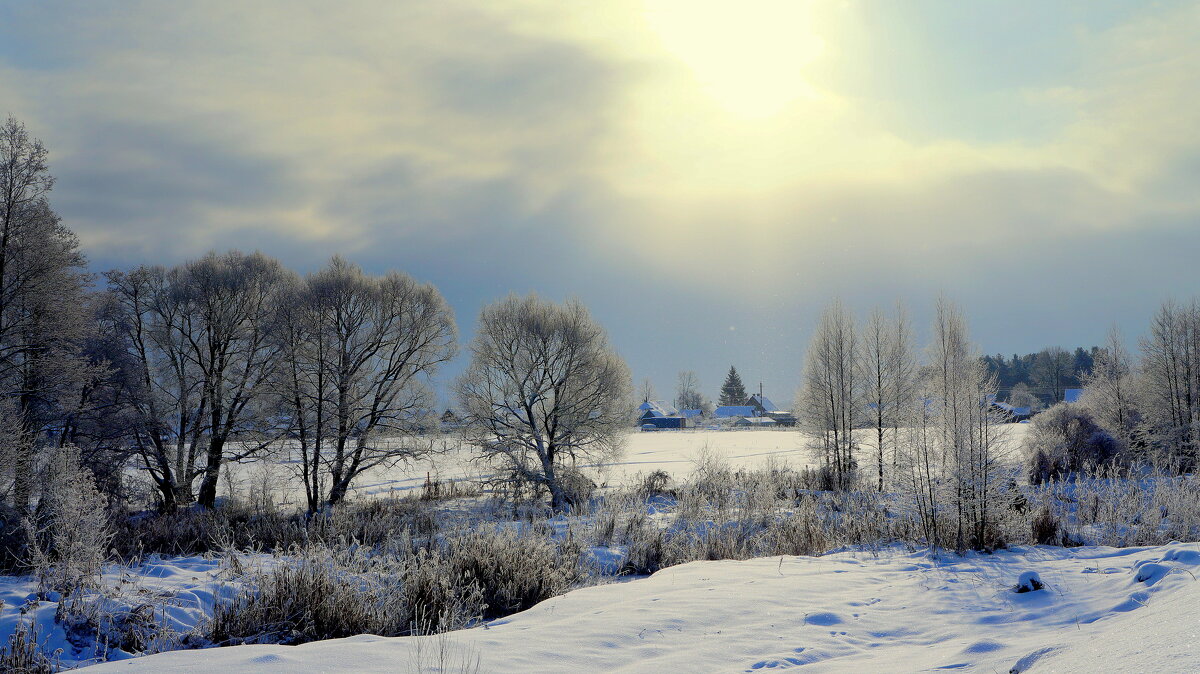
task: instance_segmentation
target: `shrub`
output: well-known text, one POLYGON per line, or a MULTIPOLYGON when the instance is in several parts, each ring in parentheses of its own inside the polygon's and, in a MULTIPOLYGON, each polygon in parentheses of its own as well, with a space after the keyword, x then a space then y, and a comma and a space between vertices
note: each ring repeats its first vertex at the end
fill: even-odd
POLYGON ((564 592, 579 580, 579 551, 569 545, 559 546, 533 531, 512 529, 499 532, 482 530, 453 533, 442 542, 421 544, 400 540, 379 551, 358 546, 338 551, 313 547, 269 570, 250 577, 247 588, 231 601, 217 605, 208 627, 209 638, 216 644, 261 643, 295 644, 367 633, 385 636, 438 633, 461 628, 479 619, 509 615, 564 592))
POLYGON ((1034 517, 1031 522, 1031 528, 1032 538, 1035 543, 1050 545, 1057 543, 1059 539, 1060 524, 1053 514, 1048 506, 1043 506, 1034 517))
POLYGON ((111 536, 108 527, 107 501, 97 489, 90 473, 81 465, 79 450, 71 445, 57 449, 47 469, 43 490, 35 513, 24 521, 27 538, 28 566, 37 578, 42 592, 53 590, 68 594, 80 588, 95 585, 106 557, 111 536))
POLYGON ((580 470, 573 467, 561 467, 558 471, 556 478, 565 498, 567 505, 576 509, 586 505, 591 498, 597 487, 596 483, 580 470))
POLYGON ((1106 465, 1113 465, 1122 460, 1123 451, 1117 440, 1097 424, 1090 411, 1079 406, 1061 403, 1034 417, 1025 442, 1028 476, 1031 484, 1040 484, 1053 479, 1062 479, 1073 474, 1093 470, 1106 465))
POLYGON ((671 477, 666 471, 659 469, 645 476, 636 491, 641 498, 646 499, 664 496, 675 496, 675 491, 668 488, 671 483, 671 477))
POLYGON ((553 541, 533 533, 510 528, 497 532, 478 530, 449 537, 444 551, 452 576, 464 583, 474 583, 481 589, 484 606, 483 618, 491 619, 527 609, 544 600, 563 593, 582 578, 579 571, 580 549, 569 544, 556 545, 553 541))
POLYGON ((56 659, 46 654, 39 642, 40 636, 37 626, 21 621, 17 626, 4 647, 0 648, 0 671, 9 674, 52 674, 58 670, 56 659))
POLYGON ((216 604, 209 626, 209 637, 215 644, 262 643, 297 644, 315 640, 344 637, 365 633, 393 636, 402 633, 408 622, 407 606, 395 599, 399 574, 385 576, 358 574, 364 561, 349 553, 341 555, 310 550, 294 562, 284 563, 251 579, 250 586, 230 602, 216 604))

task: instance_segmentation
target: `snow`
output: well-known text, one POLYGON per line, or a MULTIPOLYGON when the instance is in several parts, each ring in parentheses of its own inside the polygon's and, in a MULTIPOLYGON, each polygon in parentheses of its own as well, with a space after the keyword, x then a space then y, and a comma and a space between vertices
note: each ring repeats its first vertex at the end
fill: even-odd
POLYGON ((642 412, 642 418, 651 417, 671 417, 679 415, 674 407, 664 401, 655 401, 646 401, 639 405, 638 410, 642 412))
MULTIPOLYGON (((220 560, 209 557, 164 557, 152 556, 140 564, 131 566, 111 565, 106 567, 101 580, 103 593, 87 592, 83 597, 85 605, 97 607, 107 617, 119 620, 129 617, 138 606, 153 605, 155 617, 166 625, 165 633, 183 635, 193 630, 212 614, 215 601, 231 599, 239 586, 224 581, 225 573, 220 560)), ((101 658, 94 639, 72 633, 54 619, 59 606, 57 593, 51 593, 47 601, 38 599, 36 582, 29 577, 0 575, 0 644, 6 643, 19 623, 36 625, 47 653, 61 649, 59 659, 65 667, 90 664, 101 658), (74 644, 89 644, 81 649, 74 644)), ((244 564, 267 564, 271 558, 264 555, 244 556, 239 557, 244 564)), ((117 660, 134 657, 113 644, 106 659, 117 660)))
MULTIPOLYGON (((725 430, 687 429, 643 433, 631 428, 627 436, 623 455, 615 461, 582 465, 595 473, 597 483, 612 486, 627 485, 654 471, 663 470, 678 480, 686 479, 693 471, 702 455, 707 454, 725 461, 734 469, 753 469, 766 467, 769 462, 782 463, 796 470, 815 465, 811 436, 794 428, 725 430)), ((470 448, 465 446, 452 449, 429 459, 375 468, 360 476, 350 488, 355 498, 401 495, 423 487, 427 477, 438 480, 477 481, 490 471, 475 460, 470 448)), ((277 503, 299 507, 303 504, 302 485, 292 476, 297 468, 288 464, 253 461, 239 467, 233 478, 244 492, 268 483, 277 495, 277 503)), ((1004 427, 1010 435, 1009 443, 1015 448, 1028 425, 1009 424, 1004 427)), ((869 454, 871 442, 865 430, 862 445, 869 454)), ((446 444, 453 446, 455 441, 447 439, 446 444)))
POLYGON ((487 625, 440 637, 390 638, 363 636, 290 647, 262 645, 167 653, 94 667, 94 672, 311 672, 332 671, 385 672, 412 669, 440 647, 462 661, 478 660, 480 671, 556 672, 561 671, 709 671, 756 672, 804 666, 806 671, 925 671, 929 670, 1094 672, 1099 671, 1195 671, 1200 668, 1200 644, 1195 607, 1200 600, 1200 585, 1194 576, 1200 563, 1200 545, 1174 543, 1152 548, 1021 548, 992 554, 938 555, 892 547, 876 551, 848 550, 818 558, 791 557, 693 563, 663 570, 649 578, 580 589, 487 625), (1045 588, 1017 594, 1017 580, 1035 573, 1045 588))

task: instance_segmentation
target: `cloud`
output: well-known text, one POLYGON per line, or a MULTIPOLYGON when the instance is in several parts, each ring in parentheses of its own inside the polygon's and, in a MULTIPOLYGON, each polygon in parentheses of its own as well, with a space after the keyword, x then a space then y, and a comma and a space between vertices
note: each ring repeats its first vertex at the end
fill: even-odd
POLYGON ((807 324, 831 294, 861 305, 949 292, 977 312, 990 339, 1037 345, 1080 331, 1099 294, 1131 316, 1187 280, 1176 268, 1199 243, 1200 193, 1194 188, 1200 173, 1200 7, 1189 1, 1134 8, 1122 3, 1001 4, 984 10, 935 3, 797 2, 769 0, 696 12, 676 0, 364 2, 146 2, 129 3, 38 2, 0 9, 0 100, 47 142, 58 182, 53 202, 100 265, 174 261, 215 248, 261 248, 305 269, 340 251, 372 269, 400 267, 437 281, 464 315, 509 290, 582 295, 611 326, 637 368, 668 381, 676 369, 739 357, 761 370, 798 360, 807 324), (663 343, 671 357, 636 355, 643 343, 663 343), (646 295, 670 300, 643 305, 646 295))
POLYGON ((516 32, 501 7, 464 3, 349 3, 334 10, 325 3, 220 3, 199 7, 147 3, 127 12, 98 13, 94 7, 48 6, 41 12, 24 9, 8 32, 35 31, 45 52, 67 51, 70 55, 50 70, 11 64, 0 73, 0 88, 23 93, 21 111, 52 148, 60 183, 56 202, 89 248, 103 252, 132 245, 142 256, 161 249, 178 256, 243 239, 301 239, 326 254, 331 247, 351 252, 393 242, 467 240, 490 227, 521 227, 587 179, 590 154, 605 132, 606 112, 619 74, 578 45, 516 32))

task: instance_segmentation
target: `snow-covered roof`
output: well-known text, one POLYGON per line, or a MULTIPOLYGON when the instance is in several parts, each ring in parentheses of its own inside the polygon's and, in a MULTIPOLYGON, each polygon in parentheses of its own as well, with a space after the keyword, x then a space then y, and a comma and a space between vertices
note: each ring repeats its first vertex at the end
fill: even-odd
POLYGON ((688 418, 700 417, 703 413, 701 409, 685 409, 680 412, 681 416, 688 418))
POLYGON ((749 416, 753 416, 756 409, 752 406, 740 405, 742 406, 734 406, 720 406, 715 409, 714 416, 718 418, 742 417, 749 416))
POLYGON ((671 406, 664 401, 645 401, 638 408, 642 417, 669 417, 678 416, 678 412, 671 406))
POLYGON ((767 426, 776 424, 775 420, 769 417, 750 416, 752 417, 743 417, 734 422, 739 425, 758 425, 767 426))
POLYGON ((1079 388, 1064 389, 1064 402, 1072 403, 1080 401, 1084 389, 1079 388))
POLYGON ((774 403, 764 396, 759 394, 754 394, 750 396, 750 401, 757 404, 767 411, 775 411, 779 409, 774 403))
POLYGON ((996 401, 992 400, 992 405, 1009 413, 1015 416, 1030 416, 1031 412, 1031 408, 1027 406, 1021 407, 1017 407, 1005 402, 996 401))

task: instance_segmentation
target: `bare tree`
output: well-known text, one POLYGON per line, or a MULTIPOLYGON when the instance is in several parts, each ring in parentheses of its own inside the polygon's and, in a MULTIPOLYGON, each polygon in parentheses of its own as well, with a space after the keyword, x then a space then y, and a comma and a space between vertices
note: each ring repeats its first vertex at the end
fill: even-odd
POLYGON ((48 195, 54 183, 46 162, 48 152, 40 141, 30 137, 23 124, 9 116, 0 126, 0 387, 0 391, 15 403, 11 412, 18 429, 18 441, 8 449, 6 472, 11 479, 14 505, 28 507, 37 460, 37 453, 60 420, 62 407, 77 396, 73 393, 93 374, 78 350, 88 328, 82 295, 89 278, 84 271, 85 259, 78 250, 78 241, 49 206, 48 195))
POLYGON ((945 469, 942 457, 937 408, 933 405, 936 377, 932 366, 920 369, 914 382, 917 403, 909 407, 903 419, 900 436, 903 440, 897 444, 897 472, 900 491, 910 499, 923 530, 925 540, 933 547, 941 546, 941 529, 939 520, 943 499, 945 469))
POLYGON ((1051 395, 1051 404, 1062 401, 1067 379, 1074 373, 1074 360, 1071 354, 1061 347, 1053 346, 1044 349, 1038 353, 1034 365, 1034 376, 1041 387, 1051 395))
POLYGON ((433 404, 424 380, 456 353, 456 330, 451 310, 437 289, 398 272, 370 278, 358 267, 336 256, 325 269, 307 278, 283 306, 278 334, 284 357, 279 379, 292 415, 301 455, 301 468, 310 512, 314 512, 322 501, 333 506, 344 499, 354 479, 363 472, 381 464, 412 458, 424 451, 412 436, 433 404))
POLYGON ((1085 377, 1082 404, 1090 409, 1100 425, 1111 432, 1122 444, 1125 450, 1133 445, 1138 426, 1137 421, 1138 417, 1135 375, 1131 358, 1119 329, 1114 325, 1109 331, 1105 347, 1097 353, 1091 374, 1085 377))
POLYGON ((650 378, 644 378, 639 388, 638 397, 644 402, 652 401, 657 399, 656 391, 652 381, 650 378))
POLYGON ((969 340, 966 321, 961 311, 946 299, 939 299, 933 333, 931 360, 934 375, 932 391, 939 416, 940 444, 956 516, 955 542, 958 549, 987 547, 992 543, 990 532, 1000 498, 1000 463, 1006 447, 1004 435, 991 406, 996 394, 996 381, 969 340))
POLYGON ((110 271, 106 275, 113 306, 109 325, 116 342, 113 361, 118 364, 117 375, 109 383, 115 408, 129 418, 125 431, 142 467, 147 471, 159 492, 164 510, 170 511, 193 500, 192 484, 199 475, 197 462, 202 453, 201 442, 207 429, 206 414, 209 403, 199 365, 193 359, 189 335, 190 319, 179 288, 181 271, 143 265, 128 272, 110 271))
POLYGON ((839 488, 848 487, 857 464, 854 454, 856 446, 853 430, 862 416, 863 376, 857 332, 853 320, 840 302, 834 302, 826 308, 808 347, 802 387, 797 397, 797 417, 800 424, 817 438, 817 447, 826 466, 830 469, 839 488))
POLYGON ((694 371, 680 371, 677 380, 676 407, 681 410, 690 409, 701 409, 704 403, 704 399, 700 391, 699 381, 694 371))
POLYGON ((894 448, 901 422, 906 416, 912 403, 916 366, 912 346, 911 330, 903 306, 898 304, 895 315, 889 318, 878 308, 872 312, 863 332, 861 361, 864 371, 866 410, 874 430, 877 468, 877 489, 882 492, 884 488, 885 464, 885 446, 890 430, 894 448))
POLYGON ((562 477, 578 458, 603 456, 620 449, 625 429, 632 419, 631 384, 628 367, 609 343, 605 333, 579 301, 556 304, 531 295, 522 298, 514 295, 485 308, 481 313, 475 339, 471 345, 472 363, 456 383, 457 392, 471 435, 485 457, 501 461, 515 481, 544 487, 550 494, 552 508, 564 511, 572 501, 562 477))
POLYGON ((247 254, 233 251, 222 255, 212 253, 183 266, 178 288, 182 296, 189 356, 198 367, 202 378, 202 392, 207 401, 207 442, 203 473, 197 496, 198 503, 206 507, 214 506, 220 469, 226 462, 240 460, 256 453, 271 444, 278 430, 262 412, 271 389, 268 385, 279 362, 277 343, 270 338, 279 294, 289 273, 275 260, 259 253, 247 254), (231 454, 225 454, 235 436, 242 440, 231 454))
POLYGON ((1182 463, 1181 468, 1188 471, 1195 465, 1200 444, 1200 305, 1194 300, 1182 306, 1170 301, 1163 304, 1152 320, 1150 333, 1142 341, 1143 363, 1141 368, 1144 392, 1142 405, 1147 425, 1147 440, 1156 445, 1163 454, 1182 463))

